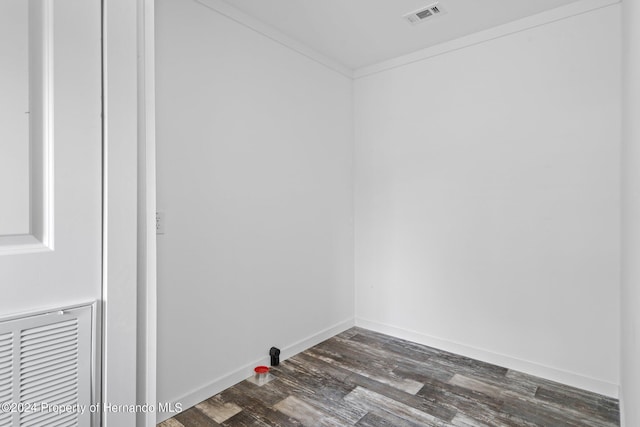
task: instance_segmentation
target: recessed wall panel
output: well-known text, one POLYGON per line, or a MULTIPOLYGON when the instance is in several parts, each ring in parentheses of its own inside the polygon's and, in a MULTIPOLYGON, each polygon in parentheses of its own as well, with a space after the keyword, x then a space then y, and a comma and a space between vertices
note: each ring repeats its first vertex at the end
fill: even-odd
POLYGON ((26 234, 30 233, 30 157, 29 122, 29 2, 24 0, 1 0, 0 5, 0 236, 26 234))

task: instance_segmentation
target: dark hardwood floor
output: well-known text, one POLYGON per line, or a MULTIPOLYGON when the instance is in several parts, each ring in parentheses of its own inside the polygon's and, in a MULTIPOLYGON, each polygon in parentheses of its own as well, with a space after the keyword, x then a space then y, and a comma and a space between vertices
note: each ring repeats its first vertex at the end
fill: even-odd
POLYGON ((161 427, 238 426, 333 426, 383 427, 454 426, 461 427, 494 426, 534 427, 579 426, 596 427, 619 426, 619 412, 617 400, 504 368, 358 328, 353 328, 285 361, 272 370, 268 382, 258 385, 250 380, 244 381, 160 424, 161 427))

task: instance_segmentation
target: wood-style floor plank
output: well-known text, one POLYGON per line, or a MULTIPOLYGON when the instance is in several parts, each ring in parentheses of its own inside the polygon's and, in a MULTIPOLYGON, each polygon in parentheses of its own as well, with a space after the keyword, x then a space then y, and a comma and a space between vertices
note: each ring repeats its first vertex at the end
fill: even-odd
MULTIPOLYGON (((269 425, 262 421, 258 419, 253 415, 249 412, 244 410, 230 418, 221 424, 225 427, 270 427, 269 425)), ((189 425, 184 427, 190 427, 189 425)))
POLYGON ((323 343, 313 348, 308 350, 308 354, 326 362, 361 375, 389 385, 396 388, 411 394, 414 394, 423 387, 421 383, 411 379, 400 378, 392 372, 396 365, 391 366, 388 359, 371 358, 366 356, 367 352, 359 352, 340 344, 338 340, 323 343))
POLYGON ((242 411, 242 408, 232 403, 224 402, 219 395, 201 402, 195 406, 208 417, 219 423, 224 421, 242 411))
POLYGON ((421 425, 432 427, 444 427, 448 424, 443 420, 426 412, 421 411, 400 401, 391 398, 368 389, 362 387, 358 387, 351 393, 345 397, 345 399, 360 407, 370 412, 375 411, 381 408, 387 412, 392 413, 402 419, 407 420, 412 420, 421 425))
POLYGON ((200 410, 194 407, 175 415, 175 419, 180 422, 183 426, 188 427, 219 427, 220 425, 212 419, 205 415, 200 410))
POLYGON ((361 427, 422 427, 423 425, 417 422, 407 420, 385 411, 378 409, 374 409, 373 411, 369 412, 358 421, 354 426, 361 427))
POLYGON ((174 418, 171 418, 163 422, 158 425, 160 427, 184 427, 183 424, 182 424, 174 418))
POLYGON ((347 402, 343 398, 354 389, 355 385, 337 379, 329 375, 322 376, 322 372, 315 368, 315 376, 306 375, 305 373, 312 365, 301 362, 294 357, 281 365, 277 369, 279 382, 278 387, 289 391, 291 395, 299 397, 303 401, 312 403, 329 414, 335 414, 343 420, 343 425, 352 425, 362 417, 365 413, 347 402), (301 389, 298 384, 303 381, 310 388, 301 389))
MULTIPOLYGON (((256 386, 248 381, 243 382, 254 387, 240 388, 242 387, 233 387, 226 390, 223 394, 225 401, 229 401, 243 408, 241 413, 245 413, 259 422, 269 426, 289 426, 296 427, 303 426, 302 423, 282 412, 276 410, 274 407, 265 405, 261 396, 255 393, 251 394, 246 392, 256 386)), ((227 425, 235 416, 228 419, 223 425, 227 425)))
POLYGON ((274 406, 275 409, 299 421, 302 425, 309 426, 311 425, 321 427, 340 427, 345 425, 344 420, 335 417, 319 408, 294 396, 290 396, 285 399, 274 406))
POLYGON ((619 427, 619 409, 617 400, 484 362, 359 328, 352 328, 271 368, 272 381, 261 385, 245 380, 160 424, 161 427, 207 427, 214 426, 237 427, 336 427, 347 426, 370 427, 580 427, 619 427))

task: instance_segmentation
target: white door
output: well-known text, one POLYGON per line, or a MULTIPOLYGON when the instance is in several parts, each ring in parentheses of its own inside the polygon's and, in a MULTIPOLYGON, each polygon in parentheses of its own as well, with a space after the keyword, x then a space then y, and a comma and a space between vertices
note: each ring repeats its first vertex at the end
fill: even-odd
POLYGON ((102 203, 101 164, 101 0, 1 0, 0 8, 0 316, 94 300, 101 295, 101 207, 102 203))
POLYGON ((101 296, 102 171, 101 70, 101 0, 0 0, 0 320, 99 300, 101 296))

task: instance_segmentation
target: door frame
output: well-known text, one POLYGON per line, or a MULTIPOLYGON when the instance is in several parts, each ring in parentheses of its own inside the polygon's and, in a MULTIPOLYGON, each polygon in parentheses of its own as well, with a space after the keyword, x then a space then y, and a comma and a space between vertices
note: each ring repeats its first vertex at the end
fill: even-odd
MULTIPOLYGON (((155 119, 155 0, 138 0, 138 44, 140 52, 138 56, 138 117, 139 121, 138 132, 138 265, 137 308, 138 332, 144 331, 137 338, 137 401, 144 403, 157 404, 156 391, 156 357, 157 300, 156 293, 157 288, 156 257, 156 150, 155 119)), ((137 427, 156 427, 156 412, 137 412, 137 427)))
MULTIPOLYGON (((156 312, 155 301, 156 284, 155 265, 155 170, 154 39, 154 0, 102 0, 103 12, 103 262, 102 405, 156 404, 155 385, 156 312)), ((114 412, 102 407, 102 427, 133 426, 155 426, 155 412, 114 412)))

